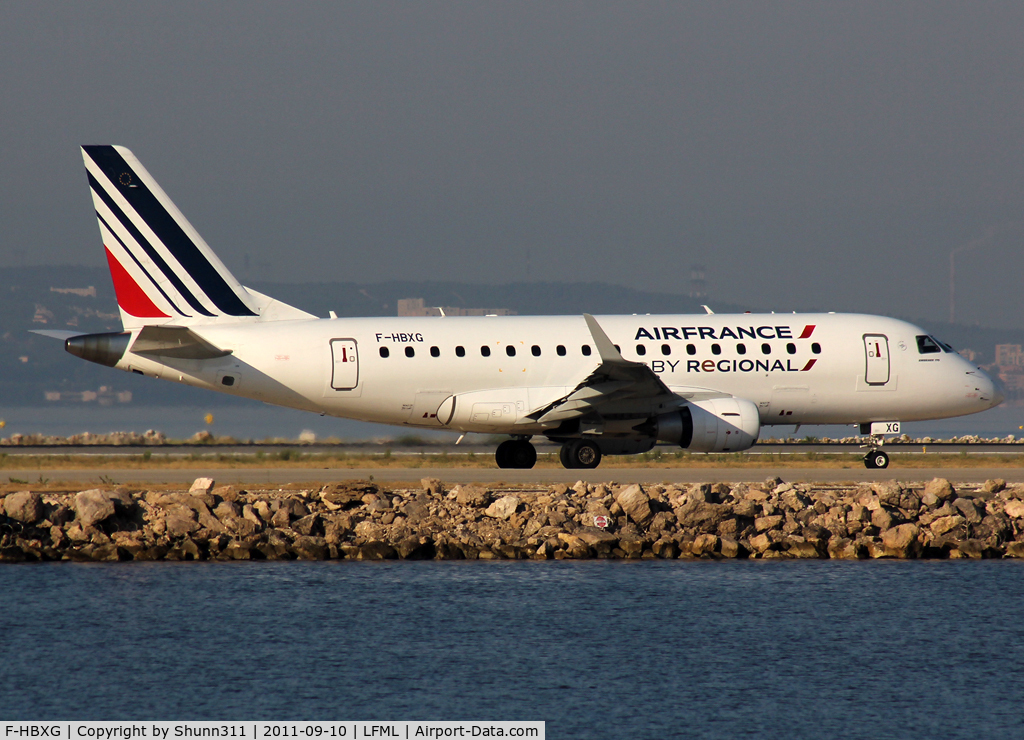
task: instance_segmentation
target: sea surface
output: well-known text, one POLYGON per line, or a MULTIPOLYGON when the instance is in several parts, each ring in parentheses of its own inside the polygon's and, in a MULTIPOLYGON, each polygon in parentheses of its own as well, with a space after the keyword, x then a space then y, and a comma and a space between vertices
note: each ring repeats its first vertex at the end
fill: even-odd
POLYGON ((74 719, 79 720, 544 720, 549 738, 1019 738, 1024 736, 1024 563, 1006 561, 954 562, 548 562, 56 563, 0 566, 0 720, 74 719))

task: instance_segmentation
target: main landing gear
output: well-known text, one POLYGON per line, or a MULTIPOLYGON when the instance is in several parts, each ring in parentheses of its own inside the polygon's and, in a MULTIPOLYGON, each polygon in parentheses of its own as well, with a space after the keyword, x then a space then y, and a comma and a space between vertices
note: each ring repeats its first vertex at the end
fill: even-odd
POLYGON ((559 457, 564 468, 571 469, 590 469, 597 468, 600 463, 602 456, 601 450, 594 441, 586 439, 579 439, 563 444, 560 450, 559 457))
POLYGON ((529 469, 534 467, 537 459, 537 454, 533 445, 526 439, 511 439, 500 443, 495 452, 496 462, 499 468, 508 469, 529 469))

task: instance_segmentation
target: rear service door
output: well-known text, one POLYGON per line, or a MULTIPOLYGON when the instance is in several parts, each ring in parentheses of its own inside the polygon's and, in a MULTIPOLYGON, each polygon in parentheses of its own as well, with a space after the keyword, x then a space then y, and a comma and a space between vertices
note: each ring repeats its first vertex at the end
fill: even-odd
POLYGON ((332 339, 331 344, 333 363, 333 369, 331 387, 336 390, 353 390, 358 384, 359 375, 358 368, 358 362, 357 345, 355 339, 332 339))
POLYGON ((869 385, 883 385, 889 382, 890 376, 890 364, 888 342, 886 335, 874 334, 867 334, 863 336, 866 362, 865 382, 869 385))

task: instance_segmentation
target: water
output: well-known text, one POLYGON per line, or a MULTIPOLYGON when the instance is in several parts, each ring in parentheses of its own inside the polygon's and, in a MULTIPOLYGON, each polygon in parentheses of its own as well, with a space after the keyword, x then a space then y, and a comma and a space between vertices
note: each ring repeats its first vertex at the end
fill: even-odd
POLYGON ((551 738, 781 737, 947 738, 1020 737, 1024 719, 1024 562, 591 562, 218 563, 44 564, 0 567, 0 628, 4 644, 0 673, 0 717, 7 719, 474 719, 545 720, 551 738))

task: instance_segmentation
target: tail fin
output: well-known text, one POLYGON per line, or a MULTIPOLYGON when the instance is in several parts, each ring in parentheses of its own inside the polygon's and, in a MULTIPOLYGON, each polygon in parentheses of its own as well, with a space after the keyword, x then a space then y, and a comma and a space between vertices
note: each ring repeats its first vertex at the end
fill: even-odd
POLYGON ((227 321, 259 320, 264 308, 274 303, 273 318, 307 318, 311 315, 271 300, 261 294, 246 290, 227 269, 129 149, 120 146, 96 145, 81 147, 89 182, 123 323, 127 329, 156 324, 194 325, 227 321))

